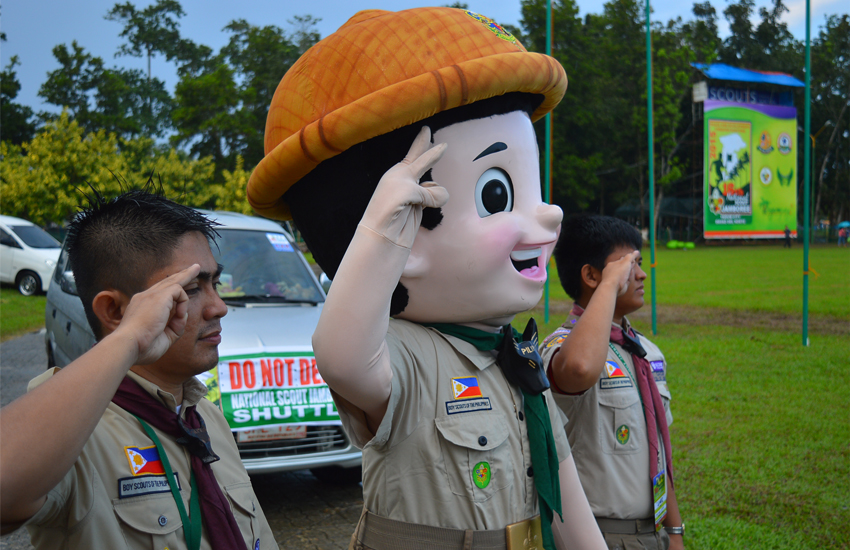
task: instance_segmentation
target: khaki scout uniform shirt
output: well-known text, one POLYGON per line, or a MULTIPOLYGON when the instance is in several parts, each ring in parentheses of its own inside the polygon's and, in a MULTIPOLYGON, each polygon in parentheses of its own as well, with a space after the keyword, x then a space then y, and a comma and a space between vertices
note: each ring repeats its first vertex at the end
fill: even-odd
MULTIPOLYGON (((392 389, 387 411, 373 438, 367 427, 364 413, 336 396, 342 422, 356 445, 363 449, 363 483, 365 508, 374 514, 401 521, 447 528, 484 530, 500 528, 538 515, 538 499, 530 469, 531 460, 521 392, 509 384, 496 363, 494 352, 480 351, 465 341, 407 321, 391 319, 387 336, 393 371, 392 389), (475 482, 473 474, 483 466, 489 470, 489 483, 475 482)), ((560 461, 566 460, 570 452, 558 411, 550 392, 545 393, 560 461)))
MULTIPOLYGON (((637 383, 632 375, 635 371, 631 355, 618 345, 613 344, 626 363, 627 369, 616 354, 609 347, 606 361, 612 368, 604 367, 599 382, 580 395, 554 394, 555 400, 565 415, 564 422, 579 476, 591 508, 596 517, 618 519, 645 519, 653 517, 653 502, 646 423, 637 383), (615 365, 619 370, 610 373, 615 365)), ((665 408, 668 426, 673 420, 670 410, 670 394, 666 381, 666 362, 659 348, 640 334, 640 341, 644 348, 665 408)), ((542 342, 540 352, 547 369, 578 317, 570 314, 565 324, 542 342)), ((666 469, 662 438, 659 431, 658 438, 661 452, 658 458, 659 472, 666 469)), ((628 331, 628 320, 623 320, 624 328, 628 331)))
MULTIPOLYGON (((187 548, 179 512, 164 475, 134 474, 130 459, 134 448, 144 449, 155 446, 136 418, 115 404, 110 403, 73 467, 58 485, 49 492, 44 506, 26 522, 34 547, 48 549, 96 549, 113 550, 128 549, 178 550, 187 548)), ((184 384, 183 416, 186 407, 197 404, 198 411, 205 421, 213 449, 222 459, 212 464, 215 476, 228 500, 248 550, 278 548, 239 456, 232 434, 221 412, 204 397, 207 387, 193 378, 184 384)), ((188 450, 154 427, 176 475, 185 509, 189 511, 191 465, 188 450)), ((175 397, 130 371, 130 377, 171 410, 176 411, 175 397)), ((42 383, 55 373, 55 368, 30 381, 30 389, 42 383)), ((211 548, 205 529, 200 548, 206 550, 211 548)))

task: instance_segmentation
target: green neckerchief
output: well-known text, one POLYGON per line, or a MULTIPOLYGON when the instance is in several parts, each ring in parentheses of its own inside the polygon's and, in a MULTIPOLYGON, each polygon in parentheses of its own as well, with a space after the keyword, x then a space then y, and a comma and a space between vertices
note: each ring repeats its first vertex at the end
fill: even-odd
MULTIPOLYGON (((531 395, 521 389, 524 399, 524 412, 526 420, 532 465, 534 469, 534 481, 538 494, 544 549, 555 550, 555 545, 551 525, 556 511, 563 521, 559 479, 559 462, 547 405, 543 394, 531 395)), ((504 331, 510 329, 515 339, 521 340, 521 334, 509 324, 504 327, 502 332, 493 333, 461 325, 445 323, 422 324, 434 328, 442 333, 467 341, 481 351, 491 351, 496 349, 502 344, 504 331)))
POLYGON ((134 415, 141 424, 146 434, 153 440, 164 468, 169 487, 178 509, 183 525, 185 539, 189 550, 198 550, 200 546, 202 533, 202 518, 197 487, 194 472, 191 473, 190 517, 186 512, 184 504, 174 479, 174 474, 167 456, 159 438, 150 426, 138 416, 134 415))

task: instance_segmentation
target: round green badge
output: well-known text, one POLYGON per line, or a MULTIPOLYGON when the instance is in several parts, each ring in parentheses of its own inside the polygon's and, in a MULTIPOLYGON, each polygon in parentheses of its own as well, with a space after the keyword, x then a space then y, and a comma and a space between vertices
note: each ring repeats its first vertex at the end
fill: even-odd
POLYGON ((473 480, 476 486, 482 489, 487 487, 491 479, 491 471, 489 463, 485 462, 478 462, 473 469, 473 480))
POLYGON ((615 432, 617 441, 624 446, 627 443, 630 437, 630 430, 628 426, 624 424, 618 427, 615 432))

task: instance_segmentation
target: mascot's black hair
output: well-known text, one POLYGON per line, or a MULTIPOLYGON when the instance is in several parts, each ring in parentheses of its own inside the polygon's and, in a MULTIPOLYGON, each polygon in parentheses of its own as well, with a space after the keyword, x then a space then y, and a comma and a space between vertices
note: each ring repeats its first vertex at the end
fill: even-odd
MULTIPOLYGON (((432 133, 457 123, 520 111, 532 114, 544 99, 544 95, 513 92, 439 113, 426 119, 363 142, 332 158, 325 161, 291 187, 284 197, 289 205, 295 223, 316 261, 330 278, 334 277, 358 224, 381 177, 393 166, 403 159, 423 126, 428 126, 432 133)), ((404 310, 408 302, 407 290, 400 282, 392 296, 390 315, 395 315, 404 310)), ((432 230, 443 220, 440 209, 426 208, 423 213, 422 226, 432 230)), ((430 181, 430 171, 423 176, 422 181, 430 181)))

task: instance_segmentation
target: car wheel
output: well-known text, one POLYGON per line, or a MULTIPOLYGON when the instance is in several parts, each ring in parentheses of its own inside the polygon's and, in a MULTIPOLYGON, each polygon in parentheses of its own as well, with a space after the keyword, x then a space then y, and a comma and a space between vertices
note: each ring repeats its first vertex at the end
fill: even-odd
POLYGON ((360 466, 349 468, 345 468, 338 466, 328 466, 319 468, 311 468, 310 471, 319 481, 330 484, 343 485, 358 483, 362 480, 362 467, 360 466))
POLYGON ((25 296, 31 296, 41 292, 41 282, 37 274, 31 271, 23 271, 17 275, 16 282, 17 288, 20 293, 25 296))

